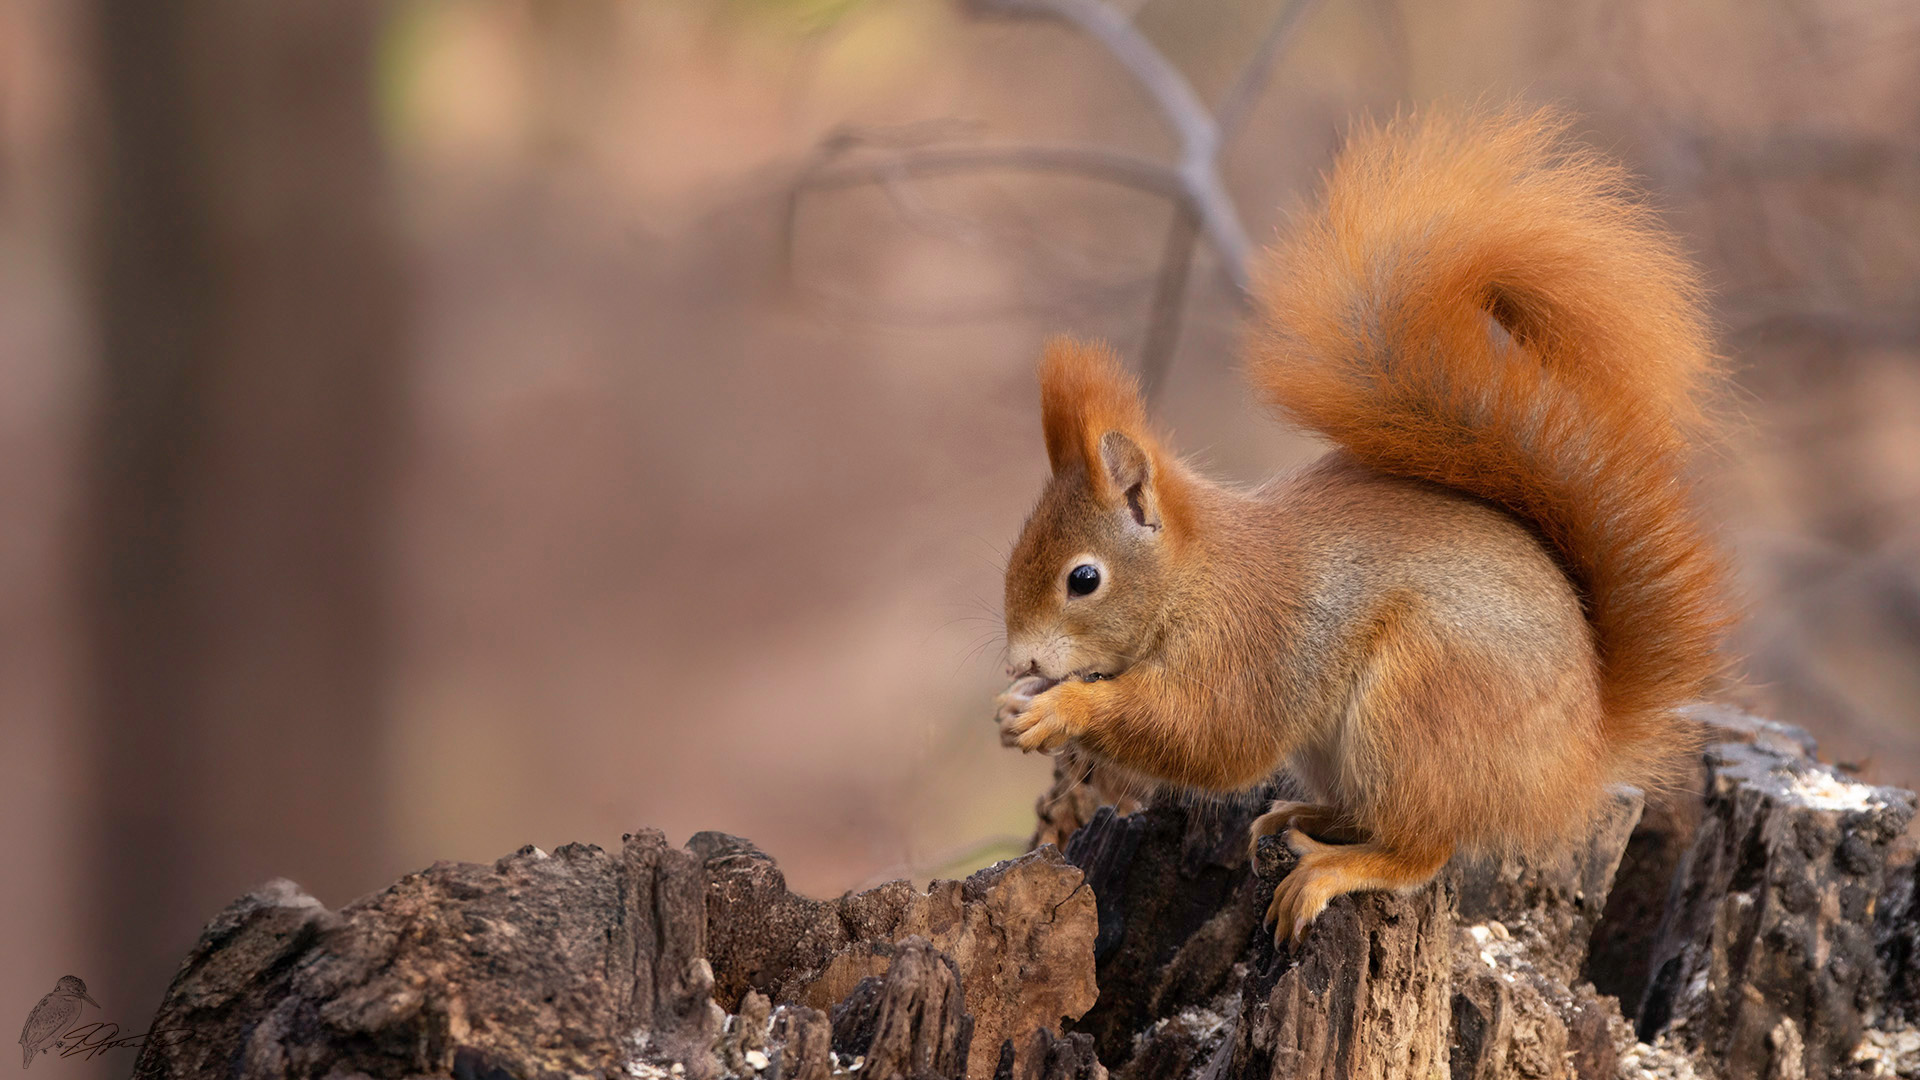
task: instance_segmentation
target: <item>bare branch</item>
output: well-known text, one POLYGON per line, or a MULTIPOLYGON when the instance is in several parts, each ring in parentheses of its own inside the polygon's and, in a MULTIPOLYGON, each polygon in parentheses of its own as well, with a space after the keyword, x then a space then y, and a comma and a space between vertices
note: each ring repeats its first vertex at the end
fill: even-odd
POLYGON ((1190 151, 1197 150, 1211 156, 1216 149, 1213 118, 1188 81, 1134 25, 1104 0, 967 0, 973 10, 983 13, 1032 18, 1053 18, 1070 23, 1097 41, 1121 63, 1157 104, 1165 119, 1190 151))
POLYGON ((1148 324, 1141 351, 1140 366, 1143 393, 1149 401, 1156 400, 1177 345, 1198 224, 1194 214, 1187 208, 1176 205, 1165 245, 1152 299, 1148 324))
POLYGON ((846 189, 873 184, 889 184, 903 178, 974 173, 1001 170, 1066 174, 1105 182, 1171 199, 1177 207, 1188 205, 1188 195, 1179 175, 1169 166, 1145 158, 1095 147, 1004 145, 976 145, 949 147, 920 146, 868 160, 845 162, 838 160, 861 142, 831 141, 822 145, 788 191, 780 246, 783 271, 790 273, 794 264, 800 202, 808 192, 846 189))
POLYGON ((806 173, 796 183, 796 190, 822 190, 859 186, 905 175, 922 176, 1000 170, 1065 173, 1103 181, 1184 202, 1187 194, 1177 171, 1161 163, 1128 154, 1091 147, 1003 145, 972 145, 957 147, 924 147, 878 160, 823 165, 806 173))
POLYGON ((888 125, 838 125, 822 138, 816 148, 815 164, 863 147, 881 147, 897 150, 949 141, 962 136, 974 136, 980 129, 979 122, 958 118, 945 117, 888 125))
POLYGON ((1222 146, 1230 141, 1268 81, 1279 55, 1284 51, 1306 16, 1317 5, 1317 0, 1288 0, 1286 6, 1276 18, 1215 112, 1217 136, 1222 146))
POLYGON ((977 13, 1032 18, 1053 18, 1070 23, 1101 44, 1128 72, 1157 105, 1161 115, 1182 145, 1177 170, 1188 202, 1192 207, 1209 242, 1220 255, 1224 270, 1242 294, 1249 286, 1252 245, 1218 172, 1219 128, 1188 81, 1130 21, 1103 0, 965 0, 968 7, 977 13))
POLYGON ((1253 246, 1220 174, 1219 159, 1226 140, 1240 126, 1271 75, 1274 65, 1317 0, 1288 0, 1214 113, 1208 110, 1190 82, 1131 21, 1144 0, 1125 7, 1103 0, 958 0, 963 8, 977 15, 1053 19, 1072 25, 1110 53, 1149 97, 1180 145, 1178 160, 1171 165, 1101 148, 1029 146, 933 146, 945 130, 928 124, 892 132, 841 131, 824 140, 789 192, 783 240, 785 267, 791 272, 800 201, 807 192, 880 184, 898 199, 897 183, 904 178, 1008 170, 1076 175, 1166 197, 1174 209, 1156 278, 1139 368, 1149 400, 1157 394, 1176 348, 1196 241, 1203 235, 1243 302, 1250 286, 1253 246), (880 147, 892 151, 882 156, 846 162, 856 150, 880 147))

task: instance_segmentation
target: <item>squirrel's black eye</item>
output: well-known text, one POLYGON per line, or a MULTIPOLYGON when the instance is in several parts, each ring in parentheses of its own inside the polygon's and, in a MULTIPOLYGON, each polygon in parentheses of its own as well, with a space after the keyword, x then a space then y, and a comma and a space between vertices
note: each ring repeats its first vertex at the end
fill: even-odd
POLYGON ((1075 567, 1069 574, 1067 580, 1067 589, 1071 596, 1084 596, 1092 593, 1098 588, 1101 578, 1099 570, 1091 564, 1082 564, 1075 567))

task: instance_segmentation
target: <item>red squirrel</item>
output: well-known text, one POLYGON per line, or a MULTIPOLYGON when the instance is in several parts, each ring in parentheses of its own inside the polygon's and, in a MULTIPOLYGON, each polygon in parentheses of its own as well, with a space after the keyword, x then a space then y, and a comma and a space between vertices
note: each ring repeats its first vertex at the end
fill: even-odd
POLYGON ((1431 880, 1455 853, 1534 853, 1584 834, 1611 783, 1656 787, 1676 777, 1697 739, 1675 708, 1703 693, 1720 668, 1719 644, 1729 621, 1723 561, 1698 518, 1685 473, 1690 447, 1711 434, 1707 399, 1718 373, 1697 274, 1615 165, 1568 141, 1565 116, 1512 110, 1491 114, 1427 113, 1357 130, 1336 161, 1318 206, 1269 252, 1255 294, 1261 318, 1248 339, 1246 370, 1256 392, 1285 418, 1325 436, 1335 448, 1310 465, 1246 491, 1203 478, 1149 427, 1136 383, 1106 347, 1053 339, 1040 364, 1042 427, 1052 474, 1009 559, 1004 621, 1015 684, 1002 699, 1005 735, 1026 751, 1054 751, 1071 742, 1097 759, 1190 791, 1248 791, 1284 768, 1312 793, 1310 802, 1278 802, 1254 824, 1252 840, 1279 832, 1300 859, 1275 890, 1266 920, 1295 942, 1333 897, 1355 890, 1412 888, 1431 880))

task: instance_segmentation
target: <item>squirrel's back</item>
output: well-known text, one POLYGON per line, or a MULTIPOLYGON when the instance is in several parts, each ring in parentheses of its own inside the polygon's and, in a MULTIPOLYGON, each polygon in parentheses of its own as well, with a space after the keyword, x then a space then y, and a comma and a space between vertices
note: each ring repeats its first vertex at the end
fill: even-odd
POLYGON ((1329 176, 1324 201, 1271 252, 1260 292, 1265 318, 1250 348, 1250 377, 1269 402, 1293 420, 1322 433, 1372 469, 1443 485, 1498 504, 1539 531, 1579 592, 1597 644, 1605 738, 1616 776, 1644 784, 1666 780, 1690 739, 1673 709, 1700 694, 1719 668, 1718 643, 1727 622, 1721 561, 1693 516, 1685 458, 1708 424, 1702 396, 1716 369, 1695 271, 1632 193, 1622 169, 1564 141, 1567 121, 1553 112, 1421 115, 1355 133, 1329 176))

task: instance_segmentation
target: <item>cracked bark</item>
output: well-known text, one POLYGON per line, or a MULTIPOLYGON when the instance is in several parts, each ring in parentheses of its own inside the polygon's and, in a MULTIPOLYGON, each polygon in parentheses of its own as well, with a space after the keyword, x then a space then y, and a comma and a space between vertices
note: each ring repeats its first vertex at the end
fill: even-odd
MULTIPOLYGON (((773 859, 742 839, 706 832, 675 849, 656 831, 632 834, 617 852, 570 844, 549 855, 529 847, 487 866, 443 862, 334 912, 282 881, 243 898, 211 922, 169 989, 158 1023, 193 1037, 155 1040, 139 1056, 137 1077, 451 1076, 506 1080, 550 1076, 934 1080, 1152 1080, 1450 1075, 1461 1080, 1599 1080, 1617 1075, 1622 1047, 1643 1058, 1612 990, 1636 977, 1639 1032, 1690 1055, 1696 1074, 1730 1078, 1868 1075, 1854 1054, 1867 1025, 1913 1017, 1916 865, 1897 840, 1914 810, 1912 793, 1859 784, 1812 759, 1795 730, 1724 713, 1703 719, 1719 739, 1703 756, 1704 793, 1643 809, 1639 793, 1622 789, 1584 843, 1548 859, 1459 862, 1420 890, 1337 897, 1296 947, 1276 949, 1258 919, 1291 857, 1270 837, 1250 864, 1243 838, 1264 797, 1205 804, 1171 799, 1126 813, 1080 805, 1065 854, 1051 846, 923 892, 902 881, 827 901, 793 895, 773 859), (1636 976, 1619 962, 1636 949, 1650 957, 1636 976)), ((1112 795, 1069 760, 1056 787, 1112 795)))

